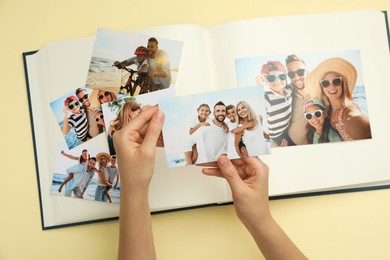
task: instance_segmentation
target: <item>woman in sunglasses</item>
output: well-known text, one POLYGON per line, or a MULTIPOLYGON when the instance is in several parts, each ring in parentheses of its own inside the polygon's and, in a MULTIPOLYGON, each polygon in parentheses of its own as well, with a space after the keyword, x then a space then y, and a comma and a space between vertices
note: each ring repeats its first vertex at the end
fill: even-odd
POLYGON ((305 82, 310 96, 321 101, 325 106, 325 110, 329 116, 333 128, 337 130, 343 141, 349 141, 359 139, 367 139, 371 138, 371 134, 369 118, 361 113, 360 109, 354 102, 352 95, 357 78, 357 72, 354 66, 346 60, 341 58, 330 58, 321 63, 306 77, 305 82))
POLYGON ((325 112, 325 108, 324 104, 320 101, 316 99, 311 99, 306 101, 304 105, 304 115, 308 123, 306 127, 307 128, 307 132, 306 136, 308 144, 316 144, 321 143, 336 142, 341 141, 339 134, 335 131, 331 125, 329 118, 325 112))
POLYGON ((63 110, 64 114, 64 119, 62 129, 64 135, 68 134, 72 128, 75 130, 78 139, 84 142, 91 138, 88 132, 88 123, 87 116, 85 110, 81 105, 81 104, 76 96, 70 96, 65 99, 64 104, 65 106, 63 110))
POLYGON ((92 105, 96 108, 100 108, 102 104, 108 103, 119 99, 116 93, 119 91, 118 88, 103 88, 101 89, 94 89, 91 94, 90 101, 91 99, 92 105))

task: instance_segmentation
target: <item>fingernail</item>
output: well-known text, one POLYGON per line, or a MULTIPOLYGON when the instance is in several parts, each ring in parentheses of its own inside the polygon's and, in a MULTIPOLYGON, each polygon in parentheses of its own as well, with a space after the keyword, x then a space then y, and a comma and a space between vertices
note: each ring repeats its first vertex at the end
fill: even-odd
POLYGON ((229 159, 225 156, 221 156, 219 160, 218 159, 218 164, 220 167, 224 167, 228 165, 229 159))
POLYGON ((163 122, 163 116, 164 118, 163 114, 164 116, 163 112, 159 111, 157 111, 154 116, 155 120, 160 121, 158 122, 163 122))

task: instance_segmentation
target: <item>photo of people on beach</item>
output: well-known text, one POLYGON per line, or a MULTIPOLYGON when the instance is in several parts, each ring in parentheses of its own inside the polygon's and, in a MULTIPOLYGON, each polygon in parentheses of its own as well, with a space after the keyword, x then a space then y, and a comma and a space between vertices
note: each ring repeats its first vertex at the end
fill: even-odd
POLYGON ((279 147, 359 140, 372 138, 367 106, 366 93, 360 56, 360 52, 356 50, 346 51, 297 54, 278 55, 236 59, 236 70, 239 87, 256 86, 264 87, 269 134, 272 141, 272 147, 279 147))
POLYGON ((175 85, 179 68, 179 64, 183 46, 183 42, 151 36, 140 35, 134 33, 103 29, 99 29, 97 32, 86 83, 86 87, 98 90, 106 91, 114 93, 118 95, 135 96, 150 93, 156 91, 166 91, 171 93, 171 97, 175 95, 175 85))
POLYGON ((49 103, 62 132, 68 149, 72 149, 102 133, 104 130, 102 123, 102 114, 101 109, 94 106, 91 100, 91 93, 94 92, 90 89, 78 88, 49 103))
POLYGON ((119 203, 120 185, 120 179, 116 156, 110 156, 106 150, 108 148, 99 148, 95 147, 79 146, 71 151, 67 149, 65 143, 59 143, 57 150, 55 164, 51 188, 51 195, 63 196, 67 197, 74 198, 111 203, 119 203))
POLYGON ((159 100, 159 109, 165 113, 165 122, 163 128, 163 134, 168 167, 172 167, 213 162, 221 155, 225 154, 232 159, 253 156, 265 155, 270 153, 270 146, 265 108, 264 93, 262 87, 248 87, 200 94, 163 99, 159 100))

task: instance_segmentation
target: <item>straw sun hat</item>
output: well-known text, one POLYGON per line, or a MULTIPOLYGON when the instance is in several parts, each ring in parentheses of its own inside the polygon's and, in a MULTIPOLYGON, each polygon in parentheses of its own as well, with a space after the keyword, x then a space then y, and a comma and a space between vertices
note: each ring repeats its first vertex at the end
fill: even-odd
POLYGON ((101 152, 97 154, 96 157, 97 161, 100 161, 101 156, 102 157, 106 157, 108 162, 110 159, 110 155, 108 153, 104 152, 101 152))
POLYGON ((311 98, 317 99, 321 99, 322 88, 320 85, 320 81, 324 78, 326 74, 332 72, 341 75, 343 79, 343 83, 344 89, 348 88, 349 93, 344 92, 346 97, 352 100, 352 93, 355 87, 356 82, 357 78, 357 72, 355 68, 351 63, 344 59, 336 57, 328 59, 319 64, 314 70, 309 73, 305 80, 305 85, 308 92, 311 98))

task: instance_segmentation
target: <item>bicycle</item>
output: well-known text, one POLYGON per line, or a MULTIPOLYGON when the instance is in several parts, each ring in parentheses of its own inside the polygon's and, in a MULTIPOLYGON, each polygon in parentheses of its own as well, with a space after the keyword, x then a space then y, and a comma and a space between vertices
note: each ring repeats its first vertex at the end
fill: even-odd
POLYGON ((124 67, 120 70, 124 70, 128 72, 123 76, 122 77, 121 82, 120 93, 126 95, 135 96, 133 95, 137 93, 137 89, 139 86, 139 91, 138 95, 150 92, 151 84, 152 82, 150 77, 142 73, 138 75, 137 71, 124 67), (124 90, 126 90, 126 94, 124 90))

